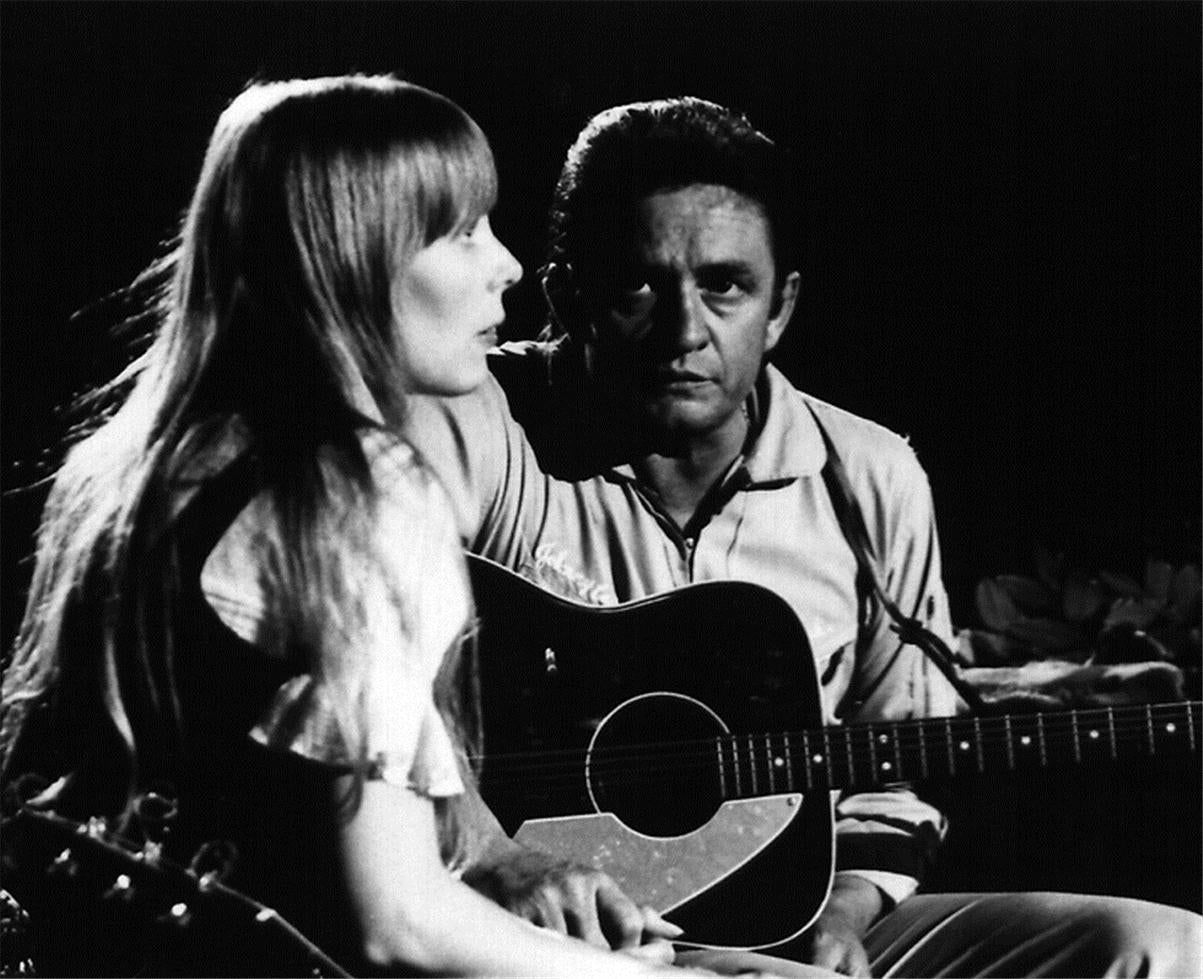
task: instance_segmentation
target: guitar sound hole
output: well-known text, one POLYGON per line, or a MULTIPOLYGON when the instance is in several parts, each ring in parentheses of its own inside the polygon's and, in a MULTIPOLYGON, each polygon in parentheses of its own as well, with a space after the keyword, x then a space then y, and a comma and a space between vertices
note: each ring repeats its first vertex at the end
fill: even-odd
POLYGON ((598 810, 615 814, 627 827, 650 836, 675 837, 706 825, 723 801, 714 739, 726 732, 722 722, 707 708, 692 698, 666 693, 638 697, 617 708, 596 731, 589 755, 589 784, 598 810))

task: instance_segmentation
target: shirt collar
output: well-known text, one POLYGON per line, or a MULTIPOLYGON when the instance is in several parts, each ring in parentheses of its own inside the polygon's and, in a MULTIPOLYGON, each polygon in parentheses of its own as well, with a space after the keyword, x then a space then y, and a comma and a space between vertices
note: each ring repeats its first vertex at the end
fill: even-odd
POLYGON ((797 391, 776 367, 770 364, 765 367, 749 405, 750 416, 760 428, 744 457, 743 464, 752 485, 790 482, 795 479, 819 474, 826 461, 826 449, 814 418, 797 391))

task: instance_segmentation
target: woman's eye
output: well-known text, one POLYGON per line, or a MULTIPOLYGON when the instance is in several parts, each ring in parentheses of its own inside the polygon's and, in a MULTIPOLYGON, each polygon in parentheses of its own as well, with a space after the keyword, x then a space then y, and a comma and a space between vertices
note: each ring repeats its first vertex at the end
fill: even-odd
POLYGON ((471 223, 464 226, 459 233, 460 238, 470 240, 480 232, 487 221, 487 217, 482 217, 471 223))

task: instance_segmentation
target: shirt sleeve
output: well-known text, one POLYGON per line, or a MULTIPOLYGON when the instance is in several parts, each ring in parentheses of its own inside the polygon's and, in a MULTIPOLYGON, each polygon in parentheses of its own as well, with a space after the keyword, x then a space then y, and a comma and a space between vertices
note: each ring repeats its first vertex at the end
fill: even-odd
MULTIPOLYGON (((880 568, 886 569, 882 586, 905 615, 916 617, 950 646, 954 644, 946 594, 942 585, 939 548, 928 479, 907 446, 874 486, 856 487, 880 568)), ((911 895, 933 861, 948 827, 945 817, 936 807, 919 798, 909 786, 897 785, 878 791, 845 794, 837 801, 837 871, 856 874, 872 881, 895 903, 911 895)), ((959 703, 951 685, 918 647, 901 644, 888 615, 874 601, 872 617, 857 644, 857 664, 852 703, 844 718, 847 723, 902 720, 953 715, 959 703)))
POLYGON ((505 392, 492 375, 475 391, 456 397, 415 396, 411 400, 406 436, 448 491, 463 544, 473 552, 515 569, 531 563, 533 545, 548 517, 548 479, 541 470, 526 435, 512 416, 505 392))
MULTIPOLYGON (((337 720, 339 704, 354 703, 366 742, 367 776, 404 786, 429 797, 451 796, 463 791, 455 746, 434 703, 433 684, 444 657, 462 635, 471 605, 451 510, 438 483, 416 466, 409 448, 392 440, 367 438, 365 444, 379 492, 372 547, 345 570, 362 610, 363 624, 354 641, 359 659, 351 670, 315 670, 297 675, 281 686, 249 736, 267 746, 339 768, 356 764, 345 744, 337 720)), ((264 569, 272 547, 281 547, 267 503, 259 498, 243 511, 206 562, 201 587, 218 616, 241 638, 271 653, 276 606, 264 569)))

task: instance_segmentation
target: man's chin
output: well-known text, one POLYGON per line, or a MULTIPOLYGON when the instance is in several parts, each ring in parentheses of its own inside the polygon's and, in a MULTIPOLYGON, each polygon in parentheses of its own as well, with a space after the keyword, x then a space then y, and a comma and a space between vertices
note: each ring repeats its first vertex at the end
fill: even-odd
POLYGON ((660 402, 645 403, 642 413, 653 434, 674 443, 707 435, 717 427, 720 421, 713 406, 691 402, 674 401, 670 403, 660 402))

